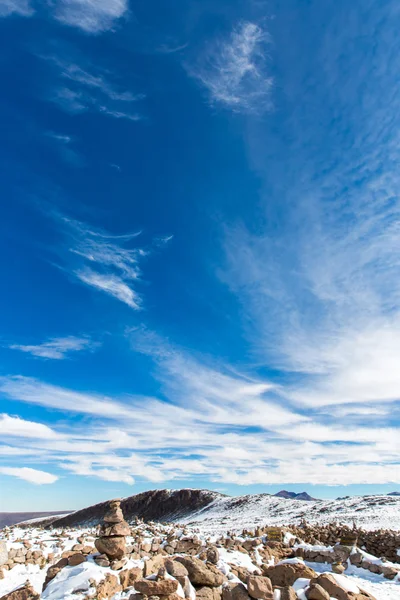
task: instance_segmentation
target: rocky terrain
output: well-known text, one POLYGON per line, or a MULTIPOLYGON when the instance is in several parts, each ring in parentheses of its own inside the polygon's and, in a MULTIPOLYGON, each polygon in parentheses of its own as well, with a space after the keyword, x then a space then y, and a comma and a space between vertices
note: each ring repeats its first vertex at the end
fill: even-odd
MULTIPOLYGON (((0 535, 0 600, 199 600, 395 600, 400 598, 400 534, 393 531, 367 531, 333 523, 325 526, 306 523, 284 527, 272 527, 266 516, 264 525, 229 533, 223 529, 212 534, 187 524, 148 522, 133 517, 129 525, 122 510, 125 501, 103 502, 101 518, 96 526, 74 527, 69 526, 44 528, 35 523, 23 528, 16 526, 4 529, 0 535), (391 553, 398 561, 394 562, 380 556, 381 552, 391 553), (366 545, 378 551, 375 556, 366 550, 366 545)), ((186 511, 187 490, 175 496, 179 501, 175 511, 186 511)), ((136 505, 145 510, 155 510, 140 497, 136 505)), ((164 495, 170 511, 172 492, 164 495)), ((200 503, 205 499, 201 493, 195 497, 200 503)), ((217 497, 208 506, 221 500, 217 497)))

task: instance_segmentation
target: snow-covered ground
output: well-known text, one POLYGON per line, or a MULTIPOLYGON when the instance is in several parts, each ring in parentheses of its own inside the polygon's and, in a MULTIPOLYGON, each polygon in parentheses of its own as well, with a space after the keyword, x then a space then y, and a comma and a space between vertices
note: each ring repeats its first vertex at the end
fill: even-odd
POLYGON ((303 519, 311 523, 322 524, 336 522, 351 525, 355 524, 367 530, 385 529, 400 530, 400 497, 388 496, 364 496, 325 501, 307 502, 278 498, 264 494, 232 498, 228 497, 219 498, 203 509, 182 520, 183 523, 200 527, 203 531, 214 532, 239 531, 245 528, 253 528, 259 525, 267 525, 300 524, 303 519))
MULTIPOLYGON (((217 536, 227 530, 247 528, 252 529, 258 524, 294 522, 303 511, 307 511, 307 517, 311 521, 309 508, 315 505, 320 507, 322 503, 308 503, 286 500, 277 502, 273 497, 263 496, 261 502, 253 495, 253 500, 231 507, 228 513, 227 503, 233 499, 217 500, 207 511, 201 511, 191 519, 195 523, 186 527, 188 531, 195 531, 202 540, 216 540, 217 536), (282 506, 283 501, 288 508, 276 515, 276 509, 282 506)), ((109 573, 114 572, 107 568, 98 566, 90 555, 87 561, 77 566, 64 568, 49 585, 40 597, 44 600, 83 600, 89 590, 89 580, 99 582, 109 573)), ((67 537, 59 537, 60 531, 49 531, 41 529, 33 523, 27 528, 12 527, 7 544, 8 549, 23 547, 23 540, 28 540, 32 545, 32 550, 40 548, 45 556, 67 550, 71 550, 81 536, 93 543, 94 529, 71 529, 66 532, 67 537)), ((368 571, 349 564, 343 577, 339 580, 350 589, 363 589, 370 593, 378 600, 400 600, 400 576, 392 581, 368 571)), ((341 515, 344 522, 361 506, 365 508, 364 520, 357 522, 373 526, 396 525, 400 529, 399 516, 394 513, 395 508, 400 507, 398 503, 380 504, 379 521, 372 522, 372 506, 360 499, 340 500, 344 509, 341 515)), ((0 598, 17 587, 29 580, 37 592, 41 592, 47 569, 41 569, 35 565, 18 565, 9 571, 5 571, 4 579, 0 579, 0 598)), ((251 573, 260 566, 261 559, 257 549, 252 556, 246 553, 220 548, 220 559, 217 567, 233 581, 237 579, 230 570, 236 566, 243 566, 251 573)), ((158 527, 157 536, 165 540, 168 533, 174 531, 177 537, 183 536, 183 530, 172 525, 158 527)), ((304 593, 309 580, 297 580, 294 586, 299 600, 306 599, 304 593)), ((324 563, 305 562, 318 573, 331 572, 331 565, 324 563)), ((147 525, 141 525, 141 534, 143 541, 150 542, 155 535, 147 525)), ((331 521, 340 502, 334 500, 329 519, 324 512, 322 522, 331 521)), ((118 593, 111 600, 125 600, 130 597, 132 590, 118 593)), ((134 560, 130 559, 125 568, 143 565, 143 560, 134 560)), ((332 547, 317 547, 321 550, 332 550, 332 547)), ((128 538, 128 544, 133 542, 133 538, 128 538)), ((299 562, 300 558, 287 560, 299 562)))

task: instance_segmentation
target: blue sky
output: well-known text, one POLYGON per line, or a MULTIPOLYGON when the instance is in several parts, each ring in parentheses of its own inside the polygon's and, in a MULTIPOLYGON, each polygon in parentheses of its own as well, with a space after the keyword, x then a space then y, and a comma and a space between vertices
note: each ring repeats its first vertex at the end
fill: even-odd
POLYGON ((306 489, 318 498, 359 493, 381 493, 399 489, 400 327, 399 165, 400 161, 399 10, 395 1, 289 1, 127 0, 58 0, 40 3, 33 0, 0 0, 0 98, 2 209, 0 228, 2 294, 0 298, 0 510, 72 509, 115 496, 125 496, 154 487, 205 487, 233 494, 306 489))

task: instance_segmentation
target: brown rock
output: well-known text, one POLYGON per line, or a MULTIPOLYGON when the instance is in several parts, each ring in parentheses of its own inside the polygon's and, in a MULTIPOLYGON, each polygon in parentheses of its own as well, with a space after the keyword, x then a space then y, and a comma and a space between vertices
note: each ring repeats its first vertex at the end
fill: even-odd
POLYGON ((0 600, 40 600, 39 594, 37 594, 29 583, 28 583, 23 586, 1 597, 0 600))
POLYGON ((134 582, 134 587, 138 592, 148 596, 157 595, 164 595, 162 596, 173 594, 178 588, 178 581, 174 579, 163 579, 157 580, 141 579, 134 582))
POLYGON ((149 575, 156 574, 158 571, 160 567, 164 566, 164 557, 161 555, 157 555, 152 558, 144 562, 144 568, 143 573, 144 577, 148 577, 149 575))
POLYGON ((96 593, 98 600, 108 600, 118 592, 122 591, 122 587, 119 582, 119 579, 113 574, 108 573, 105 578, 105 579, 100 582, 97 586, 96 593))
POLYGON ((115 537, 101 537, 95 540, 95 545, 97 550, 102 554, 106 554, 108 558, 113 559, 119 559, 123 557, 126 551, 126 541, 124 536, 119 536, 115 537))
POLYGON ((102 554, 98 556, 95 556, 94 558, 94 562, 99 566, 104 567, 108 567, 110 566, 110 562, 107 557, 106 555, 102 554))
POLYGON ((332 566, 332 572, 338 574, 343 574, 346 568, 342 563, 333 563, 332 566))
POLYGON ((315 584, 311 584, 307 591, 305 593, 306 597, 310 600, 330 600, 330 596, 328 592, 322 587, 318 584, 314 583, 315 584))
POLYGON ((126 521, 120 522, 111 524, 107 523, 102 524, 100 528, 100 536, 102 537, 125 536, 129 536, 131 533, 130 527, 126 521))
POLYGON ((250 598, 247 592, 246 587, 241 583, 237 583, 229 582, 223 586, 222 595, 222 600, 249 600, 250 598))
POLYGON ((205 565, 202 561, 194 557, 177 557, 176 560, 184 565, 188 572, 190 581, 194 585, 201 586, 218 587, 226 581, 226 577, 212 564, 205 565))
POLYGON ((139 579, 143 577, 143 573, 141 568, 133 568, 129 569, 126 569, 120 572, 119 575, 120 582, 124 591, 128 587, 133 587, 135 582, 139 579))
POLYGON ((298 597, 293 587, 289 586, 287 586, 280 589, 281 593, 280 600, 298 600, 298 597))
POLYGON ((248 593, 251 597, 255 599, 266 600, 273 600, 273 589, 271 581, 268 577, 252 575, 249 575, 247 582, 247 589, 248 593))
POLYGON ((86 562, 86 558, 81 553, 77 553, 75 554, 74 554, 68 558, 68 565, 71 566, 76 566, 83 563, 84 562, 86 562))
POLYGON ((110 502, 110 507, 108 512, 104 515, 103 520, 104 522, 109 523, 118 523, 123 521, 124 519, 122 511, 120 507, 120 501, 118 500, 114 500, 110 502))
POLYGON ((176 578, 180 577, 184 577, 189 575, 187 568, 181 563, 175 560, 173 560, 169 558, 167 558, 164 562, 167 572, 172 576, 176 578))
POLYGON ((196 589, 196 599, 199 600, 221 600, 221 591, 219 591, 219 589, 220 588, 203 586, 196 589))
POLYGON ((214 546, 212 546, 207 549, 206 554, 206 560, 211 563, 215 565, 218 563, 219 559, 219 553, 218 549, 214 546))
POLYGON ((284 564, 278 565, 264 569, 264 574, 270 578, 273 587, 277 586, 281 587, 292 586, 295 581, 299 578, 306 578, 310 579, 314 578, 318 575, 314 570, 302 563, 286 563, 284 564))
POLYGON ((330 597, 333 597, 337 600, 375 600, 374 597, 363 590, 360 589, 360 594, 354 594, 349 592, 340 585, 332 575, 328 573, 320 574, 316 579, 311 580, 311 584, 317 583, 324 589, 327 591, 330 597))

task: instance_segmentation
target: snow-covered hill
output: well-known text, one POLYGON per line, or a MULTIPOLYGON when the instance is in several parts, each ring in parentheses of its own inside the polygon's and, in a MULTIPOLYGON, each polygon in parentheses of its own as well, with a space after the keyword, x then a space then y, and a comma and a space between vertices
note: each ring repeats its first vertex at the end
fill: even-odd
POLYGON ((400 530, 400 497, 383 495, 354 497, 326 501, 302 502, 298 500, 284 499, 265 494, 236 497, 219 497, 202 509, 186 517, 182 522, 195 526, 199 526, 202 530, 211 532, 238 531, 244 528, 253 528, 258 525, 265 525, 300 524, 303 519, 311 523, 325 523, 338 522, 351 525, 355 522, 357 526, 369 530, 373 530, 382 528, 400 530))

